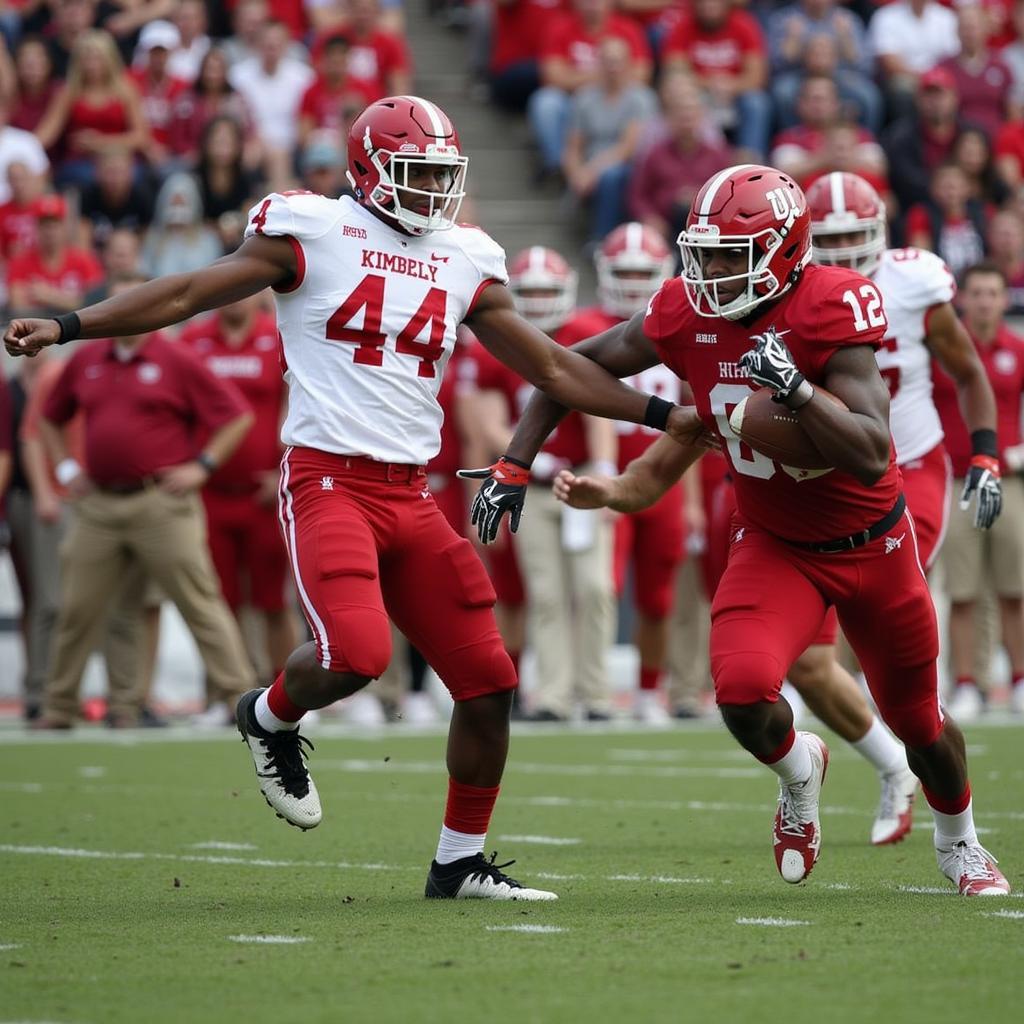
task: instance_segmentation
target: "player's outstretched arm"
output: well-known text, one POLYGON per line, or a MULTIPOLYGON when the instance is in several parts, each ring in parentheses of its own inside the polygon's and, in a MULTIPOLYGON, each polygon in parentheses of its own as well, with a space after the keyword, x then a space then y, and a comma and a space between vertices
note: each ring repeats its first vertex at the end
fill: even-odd
POLYGON ((703 449, 695 446, 681 446, 668 436, 659 438, 639 457, 628 464, 624 472, 614 477, 593 475, 577 476, 568 470, 561 471, 553 483, 553 493, 558 500, 577 508, 589 509, 606 507, 618 512, 629 513, 640 511, 655 504, 703 454, 703 449))
POLYGON ((15 319, 4 331, 4 342, 9 355, 34 355, 42 348, 78 337, 89 338, 128 336, 145 333, 183 321, 198 313, 234 302, 274 285, 282 285, 293 279, 298 269, 293 248, 285 238, 258 236, 248 239, 233 253, 198 271, 158 278, 60 319, 15 319), (77 317, 77 324, 67 319, 77 317))

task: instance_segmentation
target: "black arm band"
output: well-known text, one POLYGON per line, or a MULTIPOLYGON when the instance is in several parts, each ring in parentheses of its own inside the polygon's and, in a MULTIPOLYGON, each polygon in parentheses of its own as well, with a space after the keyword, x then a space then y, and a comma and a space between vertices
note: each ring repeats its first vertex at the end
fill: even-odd
POLYGON ((530 470, 530 465, 520 460, 510 456, 505 455, 502 456, 503 460, 526 470, 530 470))
POLYGON ((205 451, 196 456, 196 461, 205 469, 208 474, 212 474, 217 469, 217 463, 210 454, 205 451))
POLYGON ((80 318, 76 312, 73 311, 54 318, 60 329, 60 336, 57 343, 62 344, 75 340, 80 336, 81 328, 80 318))
POLYGON ((996 431, 991 429, 980 429, 972 432, 971 436, 972 454, 989 456, 993 458, 998 458, 998 448, 996 431))
POLYGON ((652 395, 649 399, 645 412, 644 425, 662 431, 666 429, 669 414, 674 407, 674 403, 652 395))

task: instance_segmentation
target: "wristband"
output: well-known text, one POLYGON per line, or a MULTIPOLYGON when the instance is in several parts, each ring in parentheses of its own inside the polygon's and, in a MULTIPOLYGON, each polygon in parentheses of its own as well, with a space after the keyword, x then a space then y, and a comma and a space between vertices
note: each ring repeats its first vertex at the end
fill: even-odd
POLYGON ((59 462, 54 469, 54 474, 58 482, 65 487, 82 472, 80 464, 74 458, 68 457, 59 462))
POLYGON ((675 404, 653 395, 651 395, 645 410, 644 425, 658 430, 665 431, 669 415, 675 404))
POLYGON ((202 466, 207 473, 212 475, 217 467, 217 463, 209 453, 204 451, 195 457, 195 461, 202 466))
POLYGON ((993 458, 998 458, 998 448, 996 431, 991 429, 978 429, 971 433, 972 454, 989 456, 993 458))
POLYGON ((795 411, 807 404, 813 398, 815 391, 812 385, 804 378, 800 383, 782 402, 790 411, 795 411))
POLYGON ((53 318, 59 326, 60 336, 56 344, 64 344, 77 339, 80 335, 81 331, 81 326, 80 319, 77 313, 73 311, 53 318))
POLYGON ((523 486, 527 484, 530 478, 530 467, 520 461, 508 456, 503 456, 491 467, 493 479, 501 483, 513 486, 523 486))

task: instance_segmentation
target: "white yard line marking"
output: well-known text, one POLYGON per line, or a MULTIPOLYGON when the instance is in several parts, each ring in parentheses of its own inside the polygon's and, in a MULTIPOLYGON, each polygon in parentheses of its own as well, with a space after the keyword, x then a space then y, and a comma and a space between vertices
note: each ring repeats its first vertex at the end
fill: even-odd
POLYGON ((256 845, 245 843, 239 843, 219 841, 212 840, 205 842, 191 844, 190 848, 195 849, 231 850, 236 851, 253 851, 257 849, 256 845))
POLYGON ((548 872, 534 872, 535 877, 547 880, 561 881, 580 880, 585 880, 586 876, 578 874, 563 874, 548 872))
MULTIPOLYGON (((506 776, 518 774, 584 777, 599 777, 603 776, 624 777, 639 776, 665 778, 690 777, 713 778, 765 778, 764 770, 756 767, 742 768, 727 768, 667 766, 538 763, 518 761, 508 766, 506 776)), ((444 765, 437 761, 403 761, 392 757, 386 762, 382 759, 331 759, 317 760, 315 769, 359 773, 391 773, 443 775, 444 765)))
POLYGON ((82 766, 77 769, 77 774, 83 778, 94 779, 103 777, 107 773, 107 768, 102 766, 82 766))
POLYGON ((757 918, 740 917, 736 919, 736 924, 743 925, 750 925, 770 927, 790 927, 811 925, 810 921, 771 917, 757 918))
POLYGON ((7 951, 21 948, 21 944, 15 943, 7 943, 5 944, 0 944, 0 951, 7 951))
MULTIPOLYGON (((716 881, 708 878, 690 877, 678 877, 658 875, 647 876, 636 874, 620 874, 606 877, 608 881, 616 881, 647 882, 658 884, 712 884, 716 881)), ((717 884, 726 884, 723 880, 717 884)))
POLYGON ((43 792, 43 784, 35 782, 0 782, 0 791, 27 793, 34 794, 43 792))
POLYGON ((538 934, 545 934, 564 933, 570 930, 567 928, 549 925, 531 924, 517 924, 515 925, 490 925, 486 926, 486 930, 490 932, 514 932, 538 934))
POLYGON ((558 837, 539 835, 499 835, 497 840, 508 842, 515 842, 524 844, 558 846, 569 846, 581 844, 582 840, 578 838, 558 837))
POLYGON ((232 935, 228 937, 229 941, 240 943, 267 944, 281 944, 285 945, 306 943, 310 940, 306 937, 296 936, 270 935, 232 935))
POLYGON ((1024 920, 1024 911, 1006 910, 1001 910, 992 912, 985 912, 982 916, 1018 920, 1024 920))

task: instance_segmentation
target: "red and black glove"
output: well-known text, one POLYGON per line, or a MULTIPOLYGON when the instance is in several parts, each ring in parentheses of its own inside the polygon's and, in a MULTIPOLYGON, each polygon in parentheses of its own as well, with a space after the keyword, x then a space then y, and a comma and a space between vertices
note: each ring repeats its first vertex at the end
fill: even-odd
POLYGON ((527 484, 530 477, 529 467, 505 455, 490 467, 457 471, 457 476, 463 479, 480 479, 484 480, 471 505, 471 524, 477 528, 479 538, 483 544, 491 543, 496 539, 502 517, 510 513, 510 528, 513 533, 517 531, 525 502, 527 484))
POLYGON ((1002 510, 1002 497, 999 462, 995 430, 975 430, 971 435, 973 453, 960 500, 960 510, 968 510, 972 497, 977 497, 974 518, 975 528, 990 529, 1002 510))

